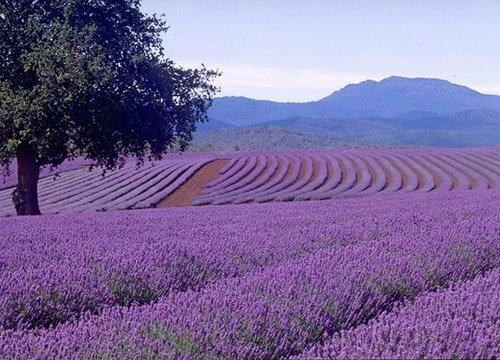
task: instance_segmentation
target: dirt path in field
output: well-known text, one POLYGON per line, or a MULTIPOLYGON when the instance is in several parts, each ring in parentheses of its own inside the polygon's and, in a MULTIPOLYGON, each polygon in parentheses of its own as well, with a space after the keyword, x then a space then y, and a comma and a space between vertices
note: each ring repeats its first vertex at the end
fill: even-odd
POLYGON ((216 160, 207 164, 200 169, 173 193, 159 203, 157 206, 162 207, 190 206, 193 199, 201 194, 206 184, 211 181, 216 179, 221 168, 229 162, 228 158, 220 160, 216 160))

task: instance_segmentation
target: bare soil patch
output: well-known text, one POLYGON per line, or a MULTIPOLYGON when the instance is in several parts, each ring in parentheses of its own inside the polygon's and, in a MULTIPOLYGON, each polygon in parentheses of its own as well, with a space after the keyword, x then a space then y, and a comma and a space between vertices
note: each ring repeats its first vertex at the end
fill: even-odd
POLYGON ((207 183, 216 179, 219 174, 220 169, 230 161, 227 159, 223 159, 219 160, 216 160, 207 164, 200 169, 180 187, 157 205, 159 207, 167 207, 190 206, 193 199, 201 194, 204 188, 207 183))

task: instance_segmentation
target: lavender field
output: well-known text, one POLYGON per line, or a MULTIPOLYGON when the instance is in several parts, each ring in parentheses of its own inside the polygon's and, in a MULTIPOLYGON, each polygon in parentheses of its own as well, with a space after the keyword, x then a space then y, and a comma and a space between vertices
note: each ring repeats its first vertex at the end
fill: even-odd
MULTIPOLYGON (((67 163, 62 165, 58 177, 54 178, 53 171, 46 170, 39 184, 39 197, 40 207, 43 214, 87 212, 121 210, 153 207, 174 192, 203 166, 217 159, 216 154, 194 154, 186 156, 175 154, 169 154, 162 160, 155 162, 147 162, 143 167, 138 167, 133 159, 128 160, 123 168, 108 172, 103 176, 102 169, 97 168, 90 172, 86 165, 90 163, 82 159, 67 163)), ((15 185, 15 178, 10 176, 3 185, 4 189, 0 191, 0 216, 14 216, 15 212, 11 199, 12 190, 15 185)))
POLYGON ((0 358, 167 359, 234 359, 411 357, 416 358, 496 358, 500 353, 499 283, 500 257, 500 194, 497 187, 478 187, 468 190, 418 192, 398 191, 382 196, 349 197, 323 201, 277 202, 261 204, 186 207, 55 215, 0 219, 0 358))
MULTIPOLYGON (((180 205, 169 200, 181 191, 182 205, 214 205, 306 200, 319 200, 401 193, 442 191, 497 188, 500 183, 500 150, 496 148, 465 149, 405 149, 307 150, 277 150, 219 153, 168 154, 163 160, 150 163, 138 168, 132 159, 122 169, 109 172, 104 177, 99 169, 89 172, 83 159, 66 163, 60 168, 60 176, 54 180, 51 171, 45 170, 39 186, 40 207, 43 214, 68 213, 80 213, 156 207, 165 204, 180 205), (208 167, 215 174, 213 179, 206 176, 208 167)), ((11 175, 0 188, 0 216, 11 216, 15 214, 11 199, 15 179, 11 175)))
POLYGON ((208 183, 203 193, 193 199, 193 205, 304 200, 316 200, 363 196, 399 192, 422 192, 479 189, 487 189, 497 187, 500 181, 500 150, 487 149, 382 149, 291 151, 259 151, 233 155, 230 161, 221 170, 218 178, 208 183))

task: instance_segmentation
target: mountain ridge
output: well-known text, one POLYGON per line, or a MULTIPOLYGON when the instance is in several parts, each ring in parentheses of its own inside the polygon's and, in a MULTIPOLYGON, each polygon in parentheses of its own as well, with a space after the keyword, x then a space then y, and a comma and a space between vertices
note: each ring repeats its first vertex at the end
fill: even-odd
POLYGON ((300 103, 285 103, 241 97, 224 97, 214 99, 213 105, 209 111, 209 117, 236 127, 267 126, 281 126, 291 130, 322 133, 359 140, 359 132, 363 133, 362 141, 387 144, 401 139, 400 145, 423 146, 496 146, 500 137, 500 96, 484 94, 462 85, 454 84, 446 80, 427 78, 408 78, 397 76, 392 76, 381 81, 367 80, 357 84, 350 84, 317 101, 300 103), (427 135, 427 140, 418 138, 427 135), (370 138, 370 130, 375 134, 370 138))

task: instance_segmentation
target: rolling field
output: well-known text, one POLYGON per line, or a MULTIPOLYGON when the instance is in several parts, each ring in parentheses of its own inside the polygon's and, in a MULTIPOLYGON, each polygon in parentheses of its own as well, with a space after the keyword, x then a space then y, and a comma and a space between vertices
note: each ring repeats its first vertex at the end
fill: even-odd
POLYGON ((193 199, 193 205, 302 200, 318 200, 399 192, 421 192, 496 188, 500 181, 500 149, 437 150, 411 149, 398 149, 396 150, 370 150, 279 152, 256 152, 234 157, 221 169, 220 176, 207 184, 204 192, 193 199))
POLYGON ((0 237, 0 359, 227 359, 448 358, 496 358, 500 353, 500 192, 500 149, 431 150, 427 149, 362 150, 260 151, 231 153, 168 155, 165 160, 136 169, 134 162, 103 177, 100 171, 87 172, 85 160, 65 164, 56 180, 46 171, 40 185, 41 211, 48 215, 32 217, 9 217, 12 177, 0 192, 0 237))
MULTIPOLYGON (((83 161, 79 161, 75 164, 69 163, 62 166, 59 177, 55 178, 49 173, 39 181, 39 196, 40 208, 43 214, 121 210, 153 207, 175 191, 205 165, 218 159, 212 155, 167 155, 164 160, 154 163, 148 163, 138 169, 134 161, 129 161, 122 169, 108 172, 104 178, 99 168, 89 172, 83 161)), ((12 188, 0 189, 0 216, 16 215, 11 200, 12 188)), ((12 176, 4 186, 15 184, 15 180, 12 176)))
POLYGON ((498 270, 500 266, 500 193, 495 190, 475 190, 362 197, 323 201, 149 209, 145 210, 0 219, 0 358, 18 359, 35 358, 163 359, 194 358, 206 359, 227 358, 250 359, 377 356, 404 357, 411 355, 418 357, 491 358, 500 354, 500 321, 498 317, 498 270))
MULTIPOLYGON (((89 172, 82 160, 65 164, 60 171, 61 175, 55 181, 48 171, 39 183, 40 209, 45 214, 121 210, 165 206, 253 203, 301 200, 319 200, 395 193, 422 192, 497 188, 500 182, 500 148, 482 149, 429 149, 359 150, 259 151, 238 153, 170 154, 162 160, 137 169, 133 161, 128 162, 123 169, 110 172, 104 177, 99 169, 89 172)), ((15 215, 10 196, 16 180, 12 177, 7 179, 0 193, 0 216, 15 215)))

